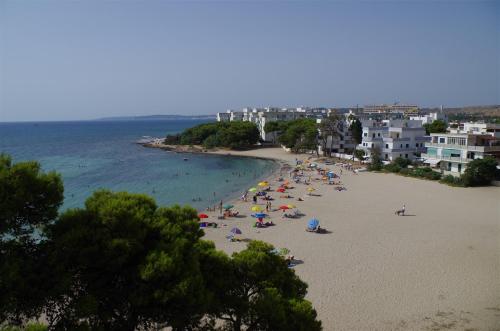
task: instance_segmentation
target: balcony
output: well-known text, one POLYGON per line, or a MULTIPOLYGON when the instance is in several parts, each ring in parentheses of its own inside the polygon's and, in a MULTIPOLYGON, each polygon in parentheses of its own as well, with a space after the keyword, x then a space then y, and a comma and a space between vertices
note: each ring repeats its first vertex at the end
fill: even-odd
POLYGON ((456 157, 449 157, 445 156, 431 155, 426 153, 422 153, 421 156, 424 159, 432 159, 442 161, 446 161, 463 163, 467 163, 473 160, 473 159, 468 158, 456 157))
POLYGON ((430 143, 425 143, 425 146, 428 147, 446 148, 449 149, 458 149, 476 152, 483 152, 481 153, 500 151, 500 146, 483 146, 461 145, 448 144, 438 143, 434 143, 428 142, 430 143))

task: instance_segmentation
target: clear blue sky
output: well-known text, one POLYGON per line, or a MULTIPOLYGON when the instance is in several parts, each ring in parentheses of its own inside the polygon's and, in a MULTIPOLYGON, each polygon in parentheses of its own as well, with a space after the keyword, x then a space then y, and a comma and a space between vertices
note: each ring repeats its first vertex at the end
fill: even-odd
POLYGON ((0 1, 0 121, 89 119, 107 116, 161 114, 207 114, 232 108, 274 105, 349 106, 358 104, 402 102, 430 106, 500 104, 500 1, 429 1, 409 2, 356 1, 344 2, 301 1, 259 2, 79 1, 0 1))

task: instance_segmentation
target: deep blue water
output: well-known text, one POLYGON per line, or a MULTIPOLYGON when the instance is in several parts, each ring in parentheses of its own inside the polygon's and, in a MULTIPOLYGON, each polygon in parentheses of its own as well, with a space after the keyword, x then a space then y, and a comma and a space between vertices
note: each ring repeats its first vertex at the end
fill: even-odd
POLYGON ((82 206, 86 198, 96 189, 105 188, 117 191, 125 191, 148 194, 155 198, 159 205, 188 204, 199 209, 241 193, 242 188, 254 186, 259 178, 269 175, 276 165, 271 161, 209 155, 181 154, 143 147, 134 143, 143 136, 163 137, 168 133, 175 133, 204 121, 186 120, 172 121, 162 120, 160 121, 111 121, 12 123, 0 123, 0 151, 11 155, 15 161, 30 160, 38 160, 45 171, 54 170, 62 174, 65 188, 64 209, 82 206), (192 201, 200 197, 202 201, 192 201), (190 161, 183 161, 186 156, 190 161))

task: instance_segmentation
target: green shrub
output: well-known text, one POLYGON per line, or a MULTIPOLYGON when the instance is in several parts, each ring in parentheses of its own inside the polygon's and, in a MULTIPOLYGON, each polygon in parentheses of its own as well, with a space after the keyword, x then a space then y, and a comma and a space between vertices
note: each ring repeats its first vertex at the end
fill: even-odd
POLYGON ((384 170, 395 173, 397 173, 401 171, 403 167, 399 166, 399 165, 394 163, 390 163, 390 164, 384 166, 384 170))
POLYGON ((38 323, 31 323, 33 324, 28 324, 25 329, 25 331, 47 331, 48 329, 49 328, 45 325, 38 323))
POLYGON ((398 157, 391 163, 398 166, 401 168, 406 168, 413 163, 408 159, 400 157, 398 157))
POLYGON ((441 183, 446 184, 453 186, 461 186, 461 187, 465 186, 464 182, 463 182, 462 178, 453 176, 454 175, 447 175, 443 177, 442 178, 440 181, 441 183))
POLYGON ((407 176, 410 176, 412 172, 412 169, 405 168, 401 168, 403 169, 400 169, 399 174, 407 176))
POLYGON ((203 145, 204 147, 209 149, 214 148, 218 146, 218 143, 216 135, 212 135, 208 137, 203 141, 203 145))
POLYGON ((424 178, 431 180, 440 180, 441 178, 441 173, 434 171, 429 171, 431 172, 426 171, 424 175, 424 178))
POLYGON ((24 328, 17 326, 4 326, 0 327, 0 331, 47 331, 48 327, 47 326, 40 323, 28 323, 24 328))
POLYGON ((483 159, 478 159, 474 160, 467 164, 467 168, 461 178, 465 186, 481 186, 490 185, 491 181, 495 179, 497 172, 496 165, 497 167, 497 161, 491 157, 487 157, 483 159))

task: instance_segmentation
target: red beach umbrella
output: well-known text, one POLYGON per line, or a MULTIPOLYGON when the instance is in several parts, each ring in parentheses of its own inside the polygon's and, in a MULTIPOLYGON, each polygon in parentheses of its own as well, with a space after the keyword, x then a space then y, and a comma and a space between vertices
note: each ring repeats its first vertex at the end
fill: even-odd
POLYGON ((284 210, 286 210, 290 208, 286 205, 283 205, 279 207, 279 209, 284 210))
POLYGON ((201 219, 210 217, 206 214, 202 213, 203 214, 199 214, 198 217, 201 219))
POLYGON ((285 192, 285 189, 284 188, 281 188, 277 189, 277 192, 281 192, 281 193, 285 192))

